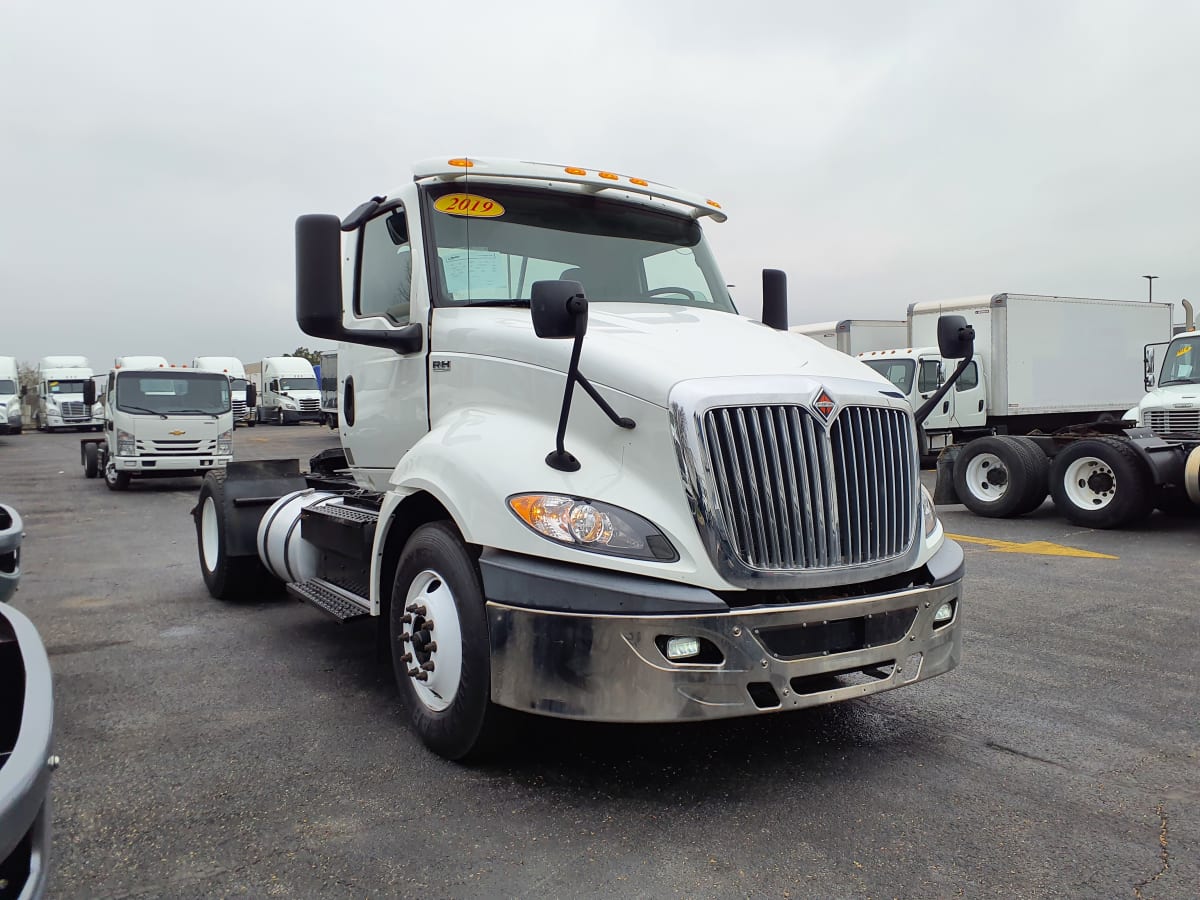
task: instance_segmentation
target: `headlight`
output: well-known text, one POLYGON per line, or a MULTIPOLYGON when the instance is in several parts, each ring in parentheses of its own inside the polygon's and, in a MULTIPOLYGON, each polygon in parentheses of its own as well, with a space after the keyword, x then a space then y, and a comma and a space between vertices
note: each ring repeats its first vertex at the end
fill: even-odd
POLYGON ((280 402, 281 407, 287 409, 296 409, 297 405, 295 401, 289 398, 283 398, 280 402))
POLYGON ((938 522, 933 501, 931 496, 926 488, 922 484, 921 489, 921 501, 924 525, 924 534, 926 538, 930 537, 938 526, 938 522))
POLYGON ((529 527, 542 536, 579 549, 619 556, 659 561, 675 561, 679 556, 668 539, 649 521, 629 511, 601 502, 559 495, 524 494, 511 496, 507 502, 514 514, 529 527))
POLYGON ((117 456, 137 456, 136 449, 135 437, 133 433, 118 429, 117 434, 117 456))
POLYGON ((233 432, 230 428, 219 435, 217 443, 217 455, 232 455, 232 444, 233 432))

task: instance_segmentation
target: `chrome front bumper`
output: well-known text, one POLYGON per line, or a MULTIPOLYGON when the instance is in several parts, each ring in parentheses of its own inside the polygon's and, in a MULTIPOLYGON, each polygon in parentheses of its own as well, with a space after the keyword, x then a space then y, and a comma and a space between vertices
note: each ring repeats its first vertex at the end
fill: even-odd
MULTIPOLYGON (((701 595, 715 599, 723 610, 657 614, 538 609, 493 599, 489 585, 510 596, 520 582, 496 573, 496 566, 482 559, 492 647, 491 697, 498 705, 549 716, 612 722, 664 722, 741 716, 814 706, 877 693, 945 673, 959 663, 961 648, 962 553, 948 541, 941 560, 942 574, 923 586, 863 597, 750 608, 730 608, 709 592, 670 584, 667 602, 709 606, 701 595), (696 637, 709 641, 723 659, 712 664, 668 660, 662 649, 666 637, 696 637), (954 618, 934 630, 934 612, 946 602, 953 602, 954 618)), ((608 605, 632 586, 625 576, 614 591, 582 583, 578 592, 608 605)), ((549 584, 547 594, 562 597, 560 581, 549 584)))

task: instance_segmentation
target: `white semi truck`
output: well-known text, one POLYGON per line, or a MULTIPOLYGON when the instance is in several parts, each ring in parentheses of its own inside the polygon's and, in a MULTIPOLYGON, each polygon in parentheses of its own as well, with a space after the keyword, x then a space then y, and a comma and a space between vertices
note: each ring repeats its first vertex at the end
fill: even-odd
POLYGON ((906 345, 908 338, 908 320, 848 319, 843 320, 792 326, 788 330, 810 337, 826 346, 852 356, 875 350, 887 350, 906 345))
POLYGON ((204 356, 192 358, 191 367, 203 371, 220 372, 226 374, 231 384, 232 412, 235 425, 242 424, 253 427, 256 423, 255 407, 257 402, 256 387, 250 384, 244 367, 241 361, 235 357, 204 356))
POLYGON ((0 356, 0 434, 21 434, 23 429, 22 398, 25 392, 21 389, 17 359, 13 357, 0 356))
POLYGON ((256 414, 258 422, 280 425, 293 424, 305 421, 320 422, 324 419, 321 410, 321 395, 312 363, 302 357, 285 356, 264 358, 258 366, 251 370, 251 379, 255 387, 257 399, 256 414))
MULTIPOLYGON (((110 490, 126 490, 133 478, 177 477, 200 475, 225 467, 232 458, 233 428, 230 379, 224 374, 168 365, 162 357, 117 357, 107 379, 102 404, 104 411, 104 436, 81 440, 81 460, 86 478, 102 476, 110 490)), ((96 402, 96 383, 90 380, 84 383, 87 404, 96 402)))
POLYGON ((82 356, 53 356, 43 358, 39 364, 39 374, 37 406, 33 417, 38 430, 49 431, 69 429, 81 429, 100 430, 102 424, 93 418, 90 404, 84 402, 84 385, 92 378, 94 373, 87 358, 82 356))
MULTIPOLYGON (((306 334, 339 342, 341 449, 315 456, 306 475, 294 459, 235 464, 205 479, 194 513, 201 573, 213 597, 257 597, 275 583, 342 622, 376 616, 415 729, 429 748, 452 759, 479 753, 513 726, 508 710, 565 718, 635 723, 707 719, 767 713, 856 698, 941 675, 959 662, 963 553, 944 533, 919 479, 913 411, 890 384, 855 359, 787 335, 783 273, 764 272, 764 325, 738 315, 700 225, 726 215, 708 198, 607 171, 487 159, 439 159, 416 166, 414 180, 392 195, 374 197, 343 218, 314 214, 297 220, 297 319, 306 334)), ((940 347, 948 357, 970 353, 970 330, 961 318, 947 317, 940 347)))

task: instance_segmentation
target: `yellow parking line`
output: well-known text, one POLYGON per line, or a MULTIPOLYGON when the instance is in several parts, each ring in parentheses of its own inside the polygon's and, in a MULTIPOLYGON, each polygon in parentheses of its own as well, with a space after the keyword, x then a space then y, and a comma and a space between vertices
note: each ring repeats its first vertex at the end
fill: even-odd
POLYGON ((954 534, 947 534, 946 537, 960 542, 978 544, 991 548, 994 552, 1011 553, 1024 553, 1034 555, 1104 559, 1120 559, 1116 556, 1066 546, 1044 541, 1036 541, 1020 543, 987 538, 954 534))

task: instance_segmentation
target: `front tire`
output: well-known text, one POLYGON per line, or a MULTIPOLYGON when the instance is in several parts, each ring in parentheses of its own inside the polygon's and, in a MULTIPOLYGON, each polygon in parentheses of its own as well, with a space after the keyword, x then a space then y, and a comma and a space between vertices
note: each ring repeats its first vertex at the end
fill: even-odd
POLYGON ((99 450, 95 443, 88 443, 84 449, 84 473, 86 478, 93 479, 97 477, 99 473, 99 450))
POLYGON ((199 561, 203 578, 211 596, 222 601, 241 600, 278 592, 279 582, 264 567, 258 556, 230 557, 227 552, 228 535, 231 527, 232 501, 227 497, 225 487, 226 472, 208 472, 204 477, 197 506, 192 512, 195 520, 199 561))
POLYGON ((1154 498, 1149 470, 1144 461, 1128 443, 1117 438, 1102 437, 1079 440, 1055 456, 1050 475, 1051 494, 1058 509, 1069 521, 1080 526, 1103 529, 1120 527, 1141 521, 1152 511, 1154 498))
POLYGON ((118 471, 113 463, 109 462, 105 467, 104 476, 106 485, 110 490, 117 491, 124 491, 128 489, 132 476, 128 473, 118 471))
POLYGON ((500 745, 509 715, 490 701, 490 640, 485 605, 476 560, 450 522, 435 522, 418 528, 407 542, 398 567, 391 598, 389 641, 398 689, 409 712, 414 729, 428 749, 450 760, 461 760, 482 755, 500 745))

